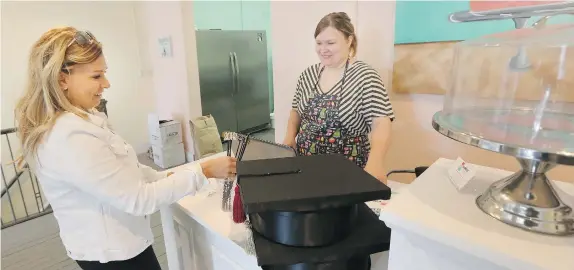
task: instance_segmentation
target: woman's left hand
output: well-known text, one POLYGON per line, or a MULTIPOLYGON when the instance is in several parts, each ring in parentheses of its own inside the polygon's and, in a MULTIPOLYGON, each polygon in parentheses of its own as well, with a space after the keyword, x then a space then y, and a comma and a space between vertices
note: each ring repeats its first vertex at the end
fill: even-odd
POLYGON ((378 165, 376 166, 372 164, 367 163, 367 164, 365 167, 365 171, 372 175, 372 176, 376 178, 380 181, 385 184, 387 184, 386 170, 383 167, 383 166, 378 165))

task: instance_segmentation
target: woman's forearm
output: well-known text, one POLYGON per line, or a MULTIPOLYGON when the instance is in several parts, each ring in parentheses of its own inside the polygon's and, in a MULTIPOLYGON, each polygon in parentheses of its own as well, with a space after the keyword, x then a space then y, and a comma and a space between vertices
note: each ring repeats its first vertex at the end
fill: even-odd
POLYGON ((379 117, 373 121, 372 127, 372 131, 369 137, 371 148, 368 160, 366 165, 365 170, 380 181, 386 184, 387 182, 386 174, 386 170, 384 162, 387 151, 389 147, 391 134, 391 120, 387 117, 379 117))
POLYGON ((391 120, 387 117, 380 117, 375 119, 370 137, 371 150, 369 156, 368 163, 369 163, 378 167, 383 167, 384 160, 390 144, 391 138, 391 120))
POLYGON ((285 140, 294 140, 298 132, 300 126, 301 120, 301 119, 298 112, 294 109, 292 110, 291 110, 288 122, 287 130, 285 140))

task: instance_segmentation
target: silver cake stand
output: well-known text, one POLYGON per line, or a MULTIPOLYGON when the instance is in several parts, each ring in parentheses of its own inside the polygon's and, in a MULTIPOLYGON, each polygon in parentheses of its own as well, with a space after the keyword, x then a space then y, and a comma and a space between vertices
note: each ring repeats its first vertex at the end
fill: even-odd
MULTIPOLYGON (((559 131, 549 128, 545 130, 541 128, 534 130, 524 126, 500 122, 493 124, 493 116, 505 116, 518 117, 527 122, 529 117, 533 115, 532 110, 510 110, 505 112, 490 110, 469 110, 449 114, 439 111, 433 117, 432 125, 435 130, 447 137, 462 143, 488 150, 516 157, 522 168, 521 170, 492 184, 485 192, 476 199, 476 204, 482 211, 496 219, 510 225, 538 233, 553 235, 574 235, 574 217, 571 207, 567 205, 561 200, 545 174, 558 164, 567 165, 574 165, 574 131, 567 130, 559 131), (522 143, 529 140, 530 144, 522 143), (512 144, 506 143, 513 140, 512 144)), ((548 115, 548 119, 564 121, 560 125, 571 123, 574 130, 574 115, 548 115)))

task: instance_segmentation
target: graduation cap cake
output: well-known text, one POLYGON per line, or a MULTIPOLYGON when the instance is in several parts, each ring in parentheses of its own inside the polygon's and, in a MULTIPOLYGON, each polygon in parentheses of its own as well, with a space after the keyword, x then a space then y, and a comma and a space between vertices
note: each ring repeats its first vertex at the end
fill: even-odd
POLYGON ((253 237, 255 253, 259 265, 264 270, 366 270, 370 269, 370 254, 379 252, 389 250, 391 230, 376 216, 370 208, 364 204, 359 204, 358 211, 358 216, 355 227, 348 236, 340 241, 330 245, 319 247, 294 247, 285 245, 272 241, 256 232, 253 232, 253 237))
POLYGON ((390 198, 391 192, 388 187, 342 156, 336 155, 317 155, 243 161, 238 163, 238 183, 244 211, 248 215, 252 229, 258 263, 265 269, 366 269, 361 266, 370 254, 388 249, 390 231, 363 202, 390 198), (344 265, 354 264, 351 268, 344 265))

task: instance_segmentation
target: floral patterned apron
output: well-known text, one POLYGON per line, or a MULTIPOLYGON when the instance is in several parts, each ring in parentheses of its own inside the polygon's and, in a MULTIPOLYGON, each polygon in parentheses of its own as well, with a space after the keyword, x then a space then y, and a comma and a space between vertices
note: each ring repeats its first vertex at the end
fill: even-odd
POLYGON ((370 146, 367 135, 353 135, 349 134, 348 130, 342 126, 339 115, 339 106, 340 100, 337 95, 322 94, 324 95, 316 95, 310 99, 308 104, 302 114, 300 129, 297 138, 297 151, 299 155, 334 154, 341 154, 362 168, 365 167, 370 151, 370 146))

